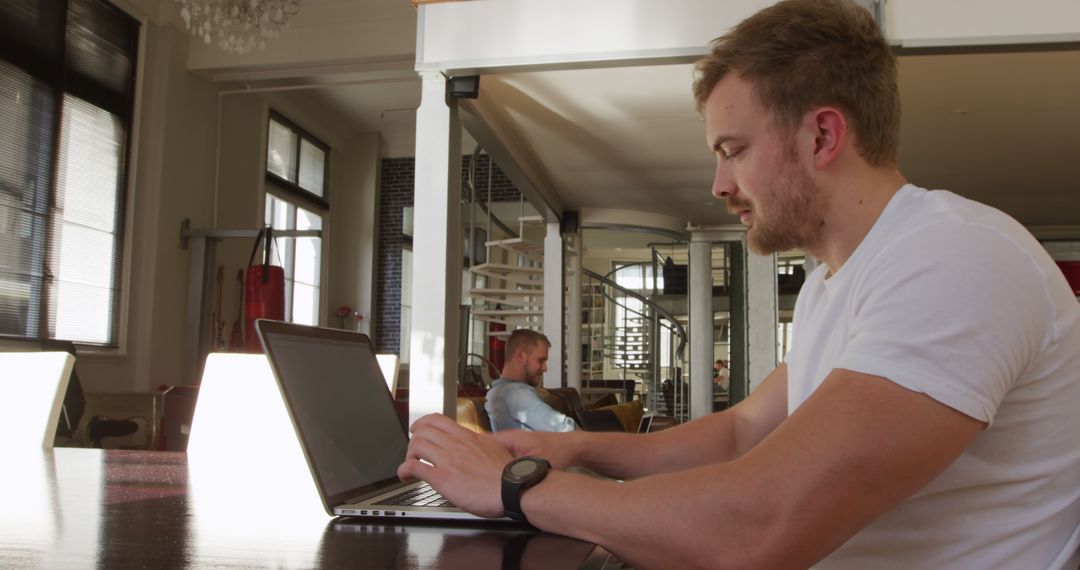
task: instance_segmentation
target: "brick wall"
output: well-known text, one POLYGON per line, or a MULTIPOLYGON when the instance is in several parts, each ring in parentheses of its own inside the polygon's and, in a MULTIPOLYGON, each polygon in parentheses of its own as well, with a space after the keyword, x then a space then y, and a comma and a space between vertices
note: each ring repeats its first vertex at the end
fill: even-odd
MULTIPOLYGON (((379 228, 377 239, 377 265, 375 301, 377 318, 374 332, 376 348, 379 353, 400 354, 401 254, 403 243, 403 208, 414 205, 414 185, 415 161, 413 157, 385 159, 381 160, 379 228)), ((520 200, 520 193, 495 163, 491 184, 492 202, 520 200)), ((491 163, 490 158, 483 154, 477 161, 476 175, 479 200, 485 201, 488 184, 488 173, 491 163)), ((462 158, 463 194, 471 156, 466 156, 462 158)))

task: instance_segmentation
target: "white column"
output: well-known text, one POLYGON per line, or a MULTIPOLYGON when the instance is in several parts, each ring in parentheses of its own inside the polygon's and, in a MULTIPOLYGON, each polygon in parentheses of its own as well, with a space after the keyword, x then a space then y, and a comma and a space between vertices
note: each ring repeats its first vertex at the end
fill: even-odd
POLYGON ((564 250, 559 221, 546 223, 546 233, 544 241, 544 294, 543 331, 551 343, 548 361, 548 370, 544 376, 544 387, 549 388, 563 387, 564 368, 563 363, 563 334, 564 308, 563 302, 565 297, 564 284, 564 250))
POLYGON ((582 345, 582 246, 581 233, 566 235, 568 254, 567 258, 566 281, 567 285, 566 302, 566 374, 567 386, 581 391, 582 345))
POLYGON ((689 292, 690 396, 690 412, 692 420, 712 413, 713 393, 713 381, 712 377, 714 357, 713 332, 712 277, 711 241, 692 241, 689 246, 689 292))
POLYGON ((421 103, 416 115, 415 207, 414 212, 412 324, 410 349, 409 402, 410 423, 423 415, 439 412, 452 416, 456 415, 456 388, 459 312, 461 300, 462 244, 461 231, 461 154, 460 150, 461 130, 455 102, 446 98, 446 79, 439 73, 422 73, 421 103))
POLYGON ((777 365, 777 343, 778 297, 775 254, 766 256, 751 254, 746 257, 747 273, 747 291, 746 295, 747 309, 747 379, 749 386, 748 393, 752 392, 777 365))

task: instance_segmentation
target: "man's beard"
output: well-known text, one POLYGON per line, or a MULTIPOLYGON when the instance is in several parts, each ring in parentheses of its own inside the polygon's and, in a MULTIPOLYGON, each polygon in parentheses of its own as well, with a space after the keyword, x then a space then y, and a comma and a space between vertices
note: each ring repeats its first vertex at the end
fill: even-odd
POLYGON ((814 182, 791 162, 786 162, 777 176, 775 186, 755 204, 736 195, 727 201, 728 210, 737 211, 751 208, 751 224, 747 230, 746 240, 750 250, 759 255, 767 255, 797 248, 805 249, 818 241, 825 222, 826 196, 814 182))

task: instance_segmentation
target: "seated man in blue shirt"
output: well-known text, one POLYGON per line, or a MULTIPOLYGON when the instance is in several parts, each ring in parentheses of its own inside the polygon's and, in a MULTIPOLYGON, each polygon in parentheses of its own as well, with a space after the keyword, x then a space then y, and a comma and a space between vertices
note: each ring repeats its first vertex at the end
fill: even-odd
POLYGON ((537 389, 546 370, 550 341, 541 333, 526 329, 514 330, 508 339, 505 348, 505 362, 500 379, 493 382, 486 398, 485 408, 492 424, 492 431, 516 429, 531 431, 564 432, 577 430, 574 420, 550 407, 538 394, 537 389))

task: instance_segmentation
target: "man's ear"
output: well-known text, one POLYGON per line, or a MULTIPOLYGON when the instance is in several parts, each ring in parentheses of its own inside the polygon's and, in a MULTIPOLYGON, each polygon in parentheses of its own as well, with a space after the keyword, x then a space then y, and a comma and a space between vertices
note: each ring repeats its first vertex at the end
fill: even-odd
POLYGON ((816 168, 824 168, 831 164, 840 154, 847 142, 848 125, 844 115, 838 108, 825 106, 818 108, 810 112, 807 119, 814 139, 814 150, 813 161, 816 168))

